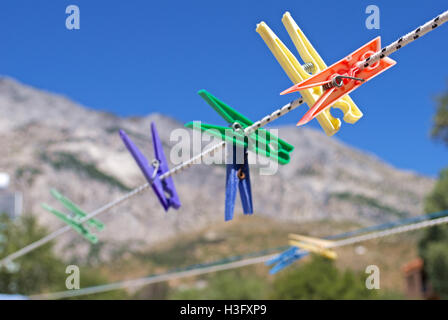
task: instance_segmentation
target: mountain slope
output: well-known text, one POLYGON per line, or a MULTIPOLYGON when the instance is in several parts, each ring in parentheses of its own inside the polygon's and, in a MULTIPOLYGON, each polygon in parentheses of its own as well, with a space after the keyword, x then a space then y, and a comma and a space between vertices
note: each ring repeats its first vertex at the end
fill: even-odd
MULTIPOLYGON (((57 219, 41 209, 40 202, 47 202, 56 206, 49 193, 51 187, 56 188, 88 211, 92 211, 146 182, 118 136, 118 129, 125 129, 151 160, 152 152, 149 126, 151 121, 155 121, 168 158, 175 141, 170 141, 170 135, 174 129, 183 127, 181 123, 159 114, 153 114, 140 118, 123 118, 87 109, 63 97, 29 87, 8 78, 0 78, 0 143, 6 157, 0 157, 0 170, 11 174, 14 188, 23 190, 25 198, 25 210, 39 216, 41 222, 55 228, 61 224, 57 219)), ((396 169, 378 159, 343 144, 334 137, 327 137, 322 132, 306 128, 281 127, 279 136, 295 146, 290 164, 280 167, 276 175, 262 176, 256 166, 251 169, 255 214, 289 223, 317 220, 334 221, 347 221, 363 224, 393 220, 403 216, 422 213, 422 199, 434 183, 432 179, 396 169)), ((211 224, 223 221, 225 181, 225 171, 223 166, 196 165, 174 178, 183 206, 179 211, 172 210, 165 214, 151 189, 99 217, 108 227, 99 237, 110 244, 132 243, 136 246, 150 245, 176 235, 201 229, 211 224)), ((237 199, 235 218, 239 218, 242 213, 237 199)), ((74 233, 63 237, 66 244, 75 237, 74 233)))

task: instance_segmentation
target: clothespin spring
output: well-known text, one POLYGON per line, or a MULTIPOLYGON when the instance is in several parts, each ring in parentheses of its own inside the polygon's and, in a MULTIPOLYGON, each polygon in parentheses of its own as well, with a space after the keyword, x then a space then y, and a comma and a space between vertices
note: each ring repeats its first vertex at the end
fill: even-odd
POLYGON ((151 179, 152 183, 157 176, 158 171, 160 166, 160 162, 156 159, 153 159, 151 164, 154 169, 151 179))
POLYGON ((302 67, 307 73, 312 74, 314 73, 315 69, 315 67, 313 63, 311 62, 310 62, 303 64, 302 67))
POLYGON ((336 87, 341 87, 343 84, 343 79, 347 79, 364 82, 365 80, 365 79, 354 77, 349 76, 337 75, 326 83, 322 85, 323 89, 326 90, 336 87))
POLYGON ((231 125, 231 126, 234 130, 238 132, 238 131, 243 133, 244 135, 245 133, 243 129, 243 128, 240 123, 236 122, 231 125))
POLYGON ((240 180, 244 180, 246 177, 245 173, 243 171, 243 167, 242 167, 238 170, 237 175, 237 176, 240 180))

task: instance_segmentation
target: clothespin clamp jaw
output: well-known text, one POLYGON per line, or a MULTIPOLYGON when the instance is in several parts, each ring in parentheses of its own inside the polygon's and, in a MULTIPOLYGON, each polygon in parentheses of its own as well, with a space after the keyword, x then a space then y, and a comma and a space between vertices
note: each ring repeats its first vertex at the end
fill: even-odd
POLYGON ((270 274, 275 274, 285 268, 304 257, 308 255, 308 252, 301 250, 298 248, 294 246, 293 246, 288 249, 272 259, 266 262, 266 265, 275 265, 270 269, 270 274))
POLYGON ((366 68, 360 68, 360 64, 367 58, 381 49, 381 38, 377 37, 338 62, 327 68, 283 91, 281 95, 316 87, 323 87, 323 92, 320 97, 297 124, 298 126, 306 124, 339 100, 363 84, 396 64, 392 59, 385 57, 374 64, 366 68))
MULTIPOLYGON (((304 64, 302 64, 268 26, 265 22, 261 22, 257 25, 256 32, 259 33, 287 75, 294 84, 300 83, 305 80, 327 68, 325 62, 291 16, 288 11, 282 16, 282 21, 304 64)), ((345 122, 354 124, 364 115, 348 94, 332 105, 333 108, 339 108, 344 114, 343 119, 345 122)), ((341 120, 332 116, 330 108, 320 113, 316 118, 328 137, 338 132, 341 126, 341 120)), ((310 108, 313 106, 323 93, 323 87, 313 87, 315 88, 305 89, 300 92, 303 99, 310 108)))
POLYGON ((333 241, 326 240, 305 236, 294 234, 290 234, 289 237, 290 238, 289 243, 291 245, 304 250, 317 254, 329 259, 337 259, 337 253, 330 249, 333 245, 333 241))
POLYGON ((226 182, 225 205, 225 222, 233 219, 237 190, 239 190, 242 205, 244 214, 253 214, 253 207, 248 158, 248 150, 244 147, 242 148, 232 144, 232 161, 226 165, 226 182), (242 164, 239 160, 242 151, 242 164))
POLYGON ((337 259, 337 253, 330 249, 334 245, 334 241, 319 239, 311 237, 294 234, 290 234, 289 237, 290 238, 289 243, 291 247, 277 256, 267 262, 266 261, 266 265, 271 265, 276 264, 270 269, 270 274, 274 274, 290 265, 296 261, 299 260, 307 255, 311 252, 320 255, 329 259, 337 259))
POLYGON ((225 141, 227 141, 252 151, 256 153, 275 160, 282 165, 289 163, 290 159, 290 153, 293 151, 294 147, 288 143, 280 139, 275 135, 264 129, 260 128, 248 135, 245 136, 244 129, 252 125, 253 122, 211 94, 205 90, 200 90, 199 94, 219 115, 223 117, 230 127, 205 124, 193 121, 185 124, 185 127, 202 131, 215 136, 225 141))
MULTIPOLYGON (((53 197, 61 203, 70 212, 70 216, 59 211, 44 203, 42 205, 43 208, 53 214, 58 218, 67 224, 80 234, 86 239, 93 244, 98 242, 97 236, 91 233, 88 228, 86 228, 81 220, 87 216, 87 213, 86 213, 67 198, 54 189, 51 189, 51 193, 53 197)), ((91 227, 95 227, 99 232, 105 228, 104 224, 100 221, 94 218, 84 221, 91 227)))
POLYGON ((119 134, 125 145, 137 163, 149 184, 150 184, 164 209, 166 212, 170 208, 178 209, 181 205, 172 177, 170 176, 161 179, 161 176, 169 171, 168 164, 164 153, 162 144, 157 131, 155 124, 151 123, 152 136, 155 158, 150 164, 148 160, 127 135, 124 130, 120 130, 119 134))

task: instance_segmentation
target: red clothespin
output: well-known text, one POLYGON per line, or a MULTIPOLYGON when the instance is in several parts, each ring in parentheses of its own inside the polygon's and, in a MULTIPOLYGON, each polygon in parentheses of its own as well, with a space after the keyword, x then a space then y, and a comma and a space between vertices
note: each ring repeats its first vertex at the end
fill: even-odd
POLYGON ((371 55, 381 50, 381 37, 377 37, 341 60, 329 67, 282 92, 281 95, 319 86, 325 88, 321 96, 297 124, 299 126, 307 123, 316 117, 320 113, 341 98, 356 89, 364 83, 374 77, 396 64, 397 62, 387 57, 383 58, 371 66, 364 68, 360 64, 371 55))

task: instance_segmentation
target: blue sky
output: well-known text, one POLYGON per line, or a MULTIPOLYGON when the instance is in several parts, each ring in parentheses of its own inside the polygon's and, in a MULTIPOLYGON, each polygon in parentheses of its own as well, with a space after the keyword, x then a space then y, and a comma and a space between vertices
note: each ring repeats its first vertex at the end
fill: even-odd
MULTIPOLYGON (((292 96, 278 96, 280 92, 292 84, 255 30, 257 22, 265 21, 290 49, 296 55, 296 51, 281 21, 282 14, 288 10, 326 62, 332 64, 373 38, 381 34, 383 45, 390 43, 448 8, 447 0, 408 1, 360 0, 318 1, 213 1, 164 1, 42 0, 38 1, 11 0, 0 3, 0 74, 7 75, 27 84, 64 95, 86 106, 126 116, 160 112, 174 117, 183 122, 199 120, 223 125, 223 121, 196 93, 203 87, 255 121, 290 101, 292 96), (65 7, 71 4, 79 5, 81 13, 81 30, 70 31, 65 28, 65 7), (381 30, 368 30, 365 26, 365 9, 370 3, 380 7, 381 30)), ((335 138, 374 154, 397 167, 435 176, 448 162, 448 149, 430 140, 429 133, 435 109, 434 97, 446 90, 448 82, 448 69, 446 63, 448 25, 445 25, 390 56, 399 63, 350 95, 364 113, 364 117, 355 125, 344 124, 335 138)), ((278 120, 273 124, 295 124, 308 108, 304 107, 278 120)), ((307 125, 319 129, 316 120, 307 125)))

